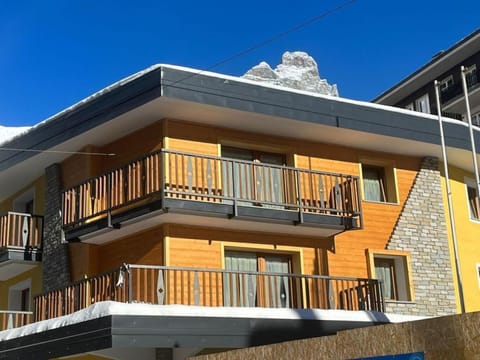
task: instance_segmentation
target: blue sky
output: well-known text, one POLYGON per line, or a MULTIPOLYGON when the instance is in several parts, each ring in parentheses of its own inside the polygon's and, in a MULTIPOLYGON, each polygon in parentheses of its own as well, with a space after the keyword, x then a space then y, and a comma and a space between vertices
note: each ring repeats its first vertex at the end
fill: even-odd
MULTIPOLYGON (((216 0, 194 1, 168 1, 36 0, 3 0, 0 13, 0 125, 9 126, 33 125, 115 81, 156 63, 166 63, 201 69, 205 69, 229 57, 344 3, 336 0, 258 1, 246 0, 234 2, 216 0)), ((357 0, 346 8, 266 46, 211 70, 223 74, 240 75, 264 59, 273 67, 278 64, 283 52, 299 50, 308 52, 318 63, 321 76, 338 85, 340 96, 368 101, 425 63, 437 52, 448 47, 480 27, 480 1, 423 1, 357 0)))

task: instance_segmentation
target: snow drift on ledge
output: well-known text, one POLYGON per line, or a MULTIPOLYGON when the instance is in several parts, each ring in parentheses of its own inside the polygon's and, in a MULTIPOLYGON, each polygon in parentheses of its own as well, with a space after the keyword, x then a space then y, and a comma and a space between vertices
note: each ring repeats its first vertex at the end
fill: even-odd
POLYGON ((1 126, 0 124, 0 145, 14 138, 15 137, 20 135, 24 133, 30 129, 31 127, 28 126, 24 127, 11 127, 1 126))

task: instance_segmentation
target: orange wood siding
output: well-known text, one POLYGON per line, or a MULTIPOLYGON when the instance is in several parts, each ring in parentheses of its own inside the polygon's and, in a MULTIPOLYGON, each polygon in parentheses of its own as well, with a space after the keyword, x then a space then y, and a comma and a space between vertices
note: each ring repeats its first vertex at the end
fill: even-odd
POLYGON ((160 227, 143 232, 100 246, 98 250, 98 272, 104 272, 119 267, 124 263, 131 264, 160 265, 164 265, 163 252, 163 227, 160 227))
POLYGON ((116 154, 113 156, 75 155, 70 157, 62 163, 62 174, 64 187, 67 188, 76 185, 86 179, 100 174, 104 172, 123 165, 128 162, 141 157, 148 153, 161 149, 162 145, 162 122, 160 121, 130 134, 102 147, 87 146, 80 151, 110 154, 116 154))

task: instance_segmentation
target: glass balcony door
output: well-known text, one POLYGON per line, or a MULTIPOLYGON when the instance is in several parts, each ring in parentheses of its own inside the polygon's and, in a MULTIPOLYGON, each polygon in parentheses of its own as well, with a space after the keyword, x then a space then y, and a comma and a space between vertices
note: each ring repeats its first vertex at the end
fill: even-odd
POLYGON ((235 197, 240 200, 239 205, 255 205, 274 206, 285 202, 283 172, 281 168, 268 166, 268 165, 285 166, 285 156, 281 154, 263 152, 231 147, 222 147, 222 157, 242 161, 238 162, 225 160, 222 167, 223 187, 227 196, 235 197))
POLYGON ((289 278, 280 274, 291 274, 291 256, 272 254, 263 254, 248 252, 227 251, 225 254, 225 269, 236 272, 224 274, 224 286, 223 293, 225 306, 252 307, 258 306, 263 307, 290 307, 291 301, 291 293, 289 285, 289 278), (253 274, 252 272, 268 273, 266 274, 253 274))

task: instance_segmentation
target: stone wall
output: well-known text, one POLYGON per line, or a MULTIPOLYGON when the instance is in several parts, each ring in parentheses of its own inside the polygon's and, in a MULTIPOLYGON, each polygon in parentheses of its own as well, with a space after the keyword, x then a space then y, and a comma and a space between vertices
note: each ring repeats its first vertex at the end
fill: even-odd
POLYGON ((427 157, 423 161, 420 169, 388 244, 386 249, 409 251, 411 255, 411 261, 414 295, 414 302, 387 302, 386 312, 419 315, 443 315, 456 313, 455 293, 449 251, 446 220, 441 184, 441 178, 436 158, 427 157))
POLYGON ((68 245, 63 242, 62 221, 61 210, 62 206, 61 193, 62 184, 61 177, 61 169, 59 164, 54 164, 45 169, 46 179, 46 199, 44 221, 43 260, 43 291, 49 291, 69 284, 70 280, 70 273, 68 245))
POLYGON ((452 359, 480 359, 480 312, 477 312, 395 324, 374 326, 338 332, 338 335, 293 341, 257 347, 229 351, 221 353, 193 357, 198 360, 234 360, 247 359, 251 360, 328 359, 355 359, 386 355, 423 353, 425 360, 452 359))

